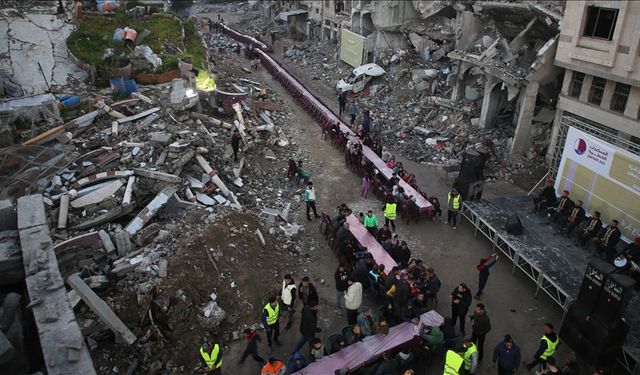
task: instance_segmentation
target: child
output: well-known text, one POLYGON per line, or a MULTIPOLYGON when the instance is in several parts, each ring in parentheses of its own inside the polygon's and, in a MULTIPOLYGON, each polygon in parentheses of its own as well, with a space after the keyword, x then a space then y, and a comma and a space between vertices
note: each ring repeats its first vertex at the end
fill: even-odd
POLYGON ((245 335, 247 340, 247 346, 244 351, 239 361, 239 365, 243 363, 249 354, 251 355, 253 359, 261 365, 266 361, 258 355, 257 347, 258 349, 258 341, 260 341, 260 336, 254 331, 250 328, 247 328, 243 331, 245 335))

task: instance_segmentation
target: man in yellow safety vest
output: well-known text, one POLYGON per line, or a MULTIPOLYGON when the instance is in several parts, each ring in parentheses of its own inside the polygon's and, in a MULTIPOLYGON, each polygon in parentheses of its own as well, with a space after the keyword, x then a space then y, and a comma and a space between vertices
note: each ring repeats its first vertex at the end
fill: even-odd
POLYGON ((464 370, 466 375, 470 375, 474 374, 477 368, 478 364, 478 351, 477 347, 473 342, 471 336, 467 336, 463 345, 465 351, 463 355, 464 370))
POLYGON ((554 326, 550 323, 544 323, 543 330, 544 334, 539 341, 539 345, 538 349, 534 355, 534 360, 526 365, 527 369, 530 370, 539 363, 542 369, 546 369, 546 363, 548 358, 553 356, 557 348, 560 343, 560 341, 557 335, 554 331, 554 326))
POLYGON ((447 201, 448 213, 447 224, 452 225, 453 229, 456 229, 458 212, 461 210, 462 199, 458 192, 456 188, 453 188, 448 194, 447 201))
POLYGON ((463 367, 464 360, 462 354, 465 350, 461 347, 456 350, 449 350, 446 352, 444 368, 443 375, 461 375, 461 371, 463 367))
POLYGON ((218 344, 213 344, 206 342, 200 349, 200 354, 204 369, 207 374, 219 375, 223 373, 221 371, 222 363, 222 355, 218 344))
POLYGON ((395 226, 395 222, 397 215, 397 205, 393 200, 389 199, 383 208, 384 210, 385 223, 386 225, 391 227, 394 233, 396 230, 395 226))
POLYGON ((272 335, 274 340, 277 345, 281 345, 278 339, 280 334, 279 327, 279 320, 281 313, 280 305, 276 297, 272 296, 264 307, 262 314, 262 323, 265 329, 268 344, 269 348, 269 354, 273 353, 272 352, 272 335))

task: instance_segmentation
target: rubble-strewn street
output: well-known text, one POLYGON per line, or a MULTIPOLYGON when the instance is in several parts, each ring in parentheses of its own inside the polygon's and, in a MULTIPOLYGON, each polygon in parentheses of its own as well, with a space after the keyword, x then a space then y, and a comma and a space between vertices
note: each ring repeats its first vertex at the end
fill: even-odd
MULTIPOLYGON (((511 334, 522 352, 514 369, 536 357, 543 322, 562 323, 564 313, 518 267, 497 256, 503 244, 489 242, 464 219, 455 184, 469 151, 488 158, 470 171, 478 176, 482 198, 523 196, 545 178, 564 70, 554 65, 565 1, 265 1, 218 3, 214 1, 0 1, 0 31, 7 35, 0 46, 0 374, 214 374, 219 359, 224 374, 258 374, 270 357, 281 361, 295 374, 295 351, 307 361, 359 344, 368 350, 331 358, 351 364, 369 354, 350 374, 440 374, 449 352, 464 354, 471 342, 477 303, 491 316, 483 362, 475 358, 476 374, 496 374, 491 358, 495 345, 511 334), (361 45, 352 65, 340 37, 344 27, 361 45), (494 265, 485 295, 477 287, 488 257, 494 265), (438 334, 434 327, 450 328, 453 335, 433 347, 425 336, 438 334), (394 355, 394 372, 375 372, 383 352, 394 355), (466 284, 467 313, 449 302, 462 297, 460 283, 466 284), (288 279, 295 279, 291 313, 285 303, 288 279), (353 326, 368 325, 371 341, 362 342, 353 326), (308 330, 326 347, 311 352, 312 344, 308 330), (446 319, 459 314, 467 331, 446 319), (246 358, 257 334, 257 357, 246 358), (359 64, 383 73, 355 73, 359 64), (402 369, 406 350, 415 355, 402 369), (351 85, 339 100, 340 84, 351 85), (278 323, 281 337, 270 338, 278 323), (342 97, 347 105, 339 116, 342 97), (391 231, 377 230, 392 223, 391 231)), ((562 344, 555 353, 559 362, 571 357, 571 347, 562 344)), ((596 369, 580 362, 584 374, 596 369)))

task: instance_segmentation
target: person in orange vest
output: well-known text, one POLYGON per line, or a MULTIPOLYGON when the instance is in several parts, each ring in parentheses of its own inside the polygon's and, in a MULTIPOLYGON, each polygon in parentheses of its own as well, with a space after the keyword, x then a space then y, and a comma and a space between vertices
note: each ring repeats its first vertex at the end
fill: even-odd
POLYGON ((206 374, 221 375, 222 373, 222 354, 220 350, 220 346, 217 344, 212 344, 209 342, 205 342, 200 349, 200 357, 203 364, 203 367, 206 374))
POLYGON ((263 367, 261 371, 261 375, 284 375, 287 370, 285 365, 282 361, 278 360, 271 356, 263 367))

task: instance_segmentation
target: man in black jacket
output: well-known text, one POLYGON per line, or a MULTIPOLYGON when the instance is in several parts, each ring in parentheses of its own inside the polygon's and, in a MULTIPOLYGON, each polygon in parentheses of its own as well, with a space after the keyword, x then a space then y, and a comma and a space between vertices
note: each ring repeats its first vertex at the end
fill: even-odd
POLYGON ((559 222, 557 228, 557 233, 562 233, 566 231, 566 236, 570 237, 571 233, 582 221, 585 217, 585 211, 583 207, 583 202, 580 200, 578 200, 575 205, 573 209, 569 213, 569 214, 566 218, 562 218, 559 222))
POLYGON ((303 306, 308 305, 314 302, 316 305, 319 301, 318 293, 314 285, 310 281, 309 277, 305 276, 302 280, 298 287, 298 293, 299 299, 303 302, 303 306))
POLYGON ((585 227, 581 230, 578 233, 576 244, 580 246, 585 246, 586 242, 591 238, 595 237, 600 231, 602 226, 602 222, 600 219, 600 215, 601 215, 599 211, 595 211, 593 215, 586 223, 585 227))
POLYGON ((533 212, 536 213, 544 212, 547 208, 554 205, 556 200, 556 196, 553 179, 547 179, 545 188, 538 194, 538 196, 533 198, 534 208, 533 212))
POLYGON ((421 315, 429 311, 426 299, 425 298, 424 294, 421 290, 416 296, 410 300, 404 308, 403 315, 404 321, 411 321, 414 319, 419 319, 421 315))
POLYGON ((452 322, 454 327, 458 318, 460 321, 460 332, 463 336, 465 333, 465 319, 470 305, 472 300, 471 292, 465 283, 461 283, 450 293, 450 299, 452 303, 451 307, 452 313, 452 322))
POLYGON ((394 249, 392 253, 392 257, 396 262, 399 266, 399 267, 403 269, 408 267, 408 264, 411 257, 411 252, 406 243, 406 241, 402 241, 400 246, 398 248, 394 249))
POLYGON ((594 244, 594 253, 596 253, 603 258, 608 262, 612 261, 616 256, 616 252, 615 248, 621 236, 621 233, 618 227, 619 222, 616 220, 612 220, 611 224, 608 226, 593 240, 594 244))
POLYGON ((556 205, 547 209, 548 213, 548 219, 547 224, 560 222, 564 217, 568 216, 574 205, 574 203, 569 197, 569 190, 564 190, 561 197, 558 201, 556 205))
POLYGON ((477 345, 478 351, 478 361, 482 361, 483 357, 484 345, 486 335, 491 329, 491 325, 490 320, 486 312, 485 305, 481 303, 476 305, 474 314, 470 318, 472 321, 472 341, 477 345))
POLYGON ((300 330, 302 337, 298 342, 295 347, 293 351, 294 353, 297 352, 307 343, 311 345, 315 337, 315 333, 319 331, 317 325, 317 312, 318 306, 317 301, 312 301, 308 304, 303 306, 301 315, 300 330))
POLYGON ((341 263, 336 271, 334 276, 336 287, 336 304, 338 309, 341 309, 342 301, 344 294, 348 287, 347 281, 350 275, 350 273, 347 269, 346 265, 343 263, 341 263))

